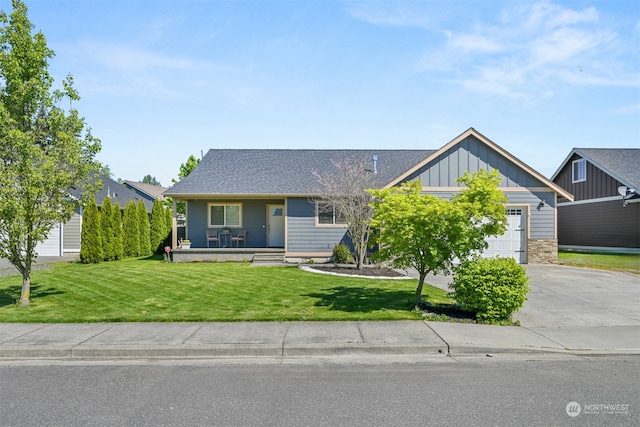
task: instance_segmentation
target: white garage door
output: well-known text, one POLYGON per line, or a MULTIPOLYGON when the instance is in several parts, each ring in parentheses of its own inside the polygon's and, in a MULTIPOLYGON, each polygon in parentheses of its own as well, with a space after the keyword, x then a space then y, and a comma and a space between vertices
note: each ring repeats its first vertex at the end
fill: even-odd
POLYGON ((512 257, 520 264, 526 263, 525 252, 525 225, 526 223, 523 209, 508 209, 507 224, 507 229, 502 236, 488 238, 489 247, 483 252, 483 256, 488 257, 500 256, 501 257, 512 257))
POLYGON ((44 242, 40 243, 36 246, 36 253, 40 256, 61 256, 62 252, 61 237, 62 239, 61 230, 61 225, 57 224, 51 231, 48 237, 44 242))

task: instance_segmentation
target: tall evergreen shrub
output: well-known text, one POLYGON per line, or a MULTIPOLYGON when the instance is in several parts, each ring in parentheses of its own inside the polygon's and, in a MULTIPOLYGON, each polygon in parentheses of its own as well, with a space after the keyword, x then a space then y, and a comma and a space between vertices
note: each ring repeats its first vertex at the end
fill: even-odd
POLYGON ((120 260, 123 256, 123 218, 121 209, 119 203, 116 201, 112 208, 112 213, 111 217, 112 225, 111 230, 113 234, 113 252, 114 260, 120 260))
POLYGON ((150 229, 149 216, 147 212, 146 207, 143 201, 139 200, 137 207, 138 222, 139 230, 140 245, 140 249, 139 256, 148 256, 152 254, 151 244, 150 239, 150 229))
POLYGON ((123 256, 128 257, 134 257, 140 255, 140 229, 138 222, 137 208, 135 202, 131 201, 125 206, 122 232, 123 230, 123 256))
POLYGON ((162 201, 156 200, 155 201, 152 208, 150 226, 150 236, 151 250, 155 253, 160 254, 164 252, 164 243, 167 233, 167 222, 162 201))
POLYGON ((97 263, 103 260, 104 256, 102 248, 101 228, 100 215, 93 195, 83 212, 83 216, 81 236, 81 245, 80 260, 84 263, 97 263))
POLYGON ((112 227, 112 207, 110 198, 107 196, 104 200, 100 210, 101 220, 101 232, 103 253, 105 261, 109 261, 114 260, 114 247, 112 227))

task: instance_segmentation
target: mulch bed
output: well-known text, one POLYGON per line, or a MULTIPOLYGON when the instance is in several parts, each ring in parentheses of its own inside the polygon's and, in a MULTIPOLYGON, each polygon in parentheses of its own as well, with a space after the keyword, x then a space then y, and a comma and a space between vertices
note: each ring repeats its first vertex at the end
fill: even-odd
POLYGON ((420 309, 425 317, 440 317, 444 316, 448 317, 447 321, 457 323, 477 323, 475 314, 461 309, 453 305, 441 305, 435 306, 427 302, 422 302, 420 309))
POLYGON ((366 266, 359 270, 354 266, 353 267, 330 265, 310 265, 309 268, 321 271, 349 275, 371 277, 404 277, 406 276, 392 269, 384 267, 368 267, 366 266))

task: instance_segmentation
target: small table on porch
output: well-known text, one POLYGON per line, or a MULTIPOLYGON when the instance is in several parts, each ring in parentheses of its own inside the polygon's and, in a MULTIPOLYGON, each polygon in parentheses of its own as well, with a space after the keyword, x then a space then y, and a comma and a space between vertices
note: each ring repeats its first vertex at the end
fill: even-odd
POLYGON ((231 238, 232 234, 231 230, 222 230, 220 232, 222 247, 224 248, 231 247, 231 238))

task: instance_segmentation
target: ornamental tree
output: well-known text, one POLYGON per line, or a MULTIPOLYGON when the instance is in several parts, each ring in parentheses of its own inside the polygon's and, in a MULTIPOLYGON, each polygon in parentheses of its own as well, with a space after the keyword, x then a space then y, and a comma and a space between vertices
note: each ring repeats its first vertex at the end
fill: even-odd
POLYGON ((327 213, 336 217, 342 223, 346 224, 347 232, 353 244, 357 268, 361 269, 365 260, 370 232, 370 226, 373 213, 372 203, 373 197, 367 190, 375 187, 375 181, 376 175, 370 168, 369 160, 364 158, 348 157, 338 161, 333 161, 334 171, 321 173, 312 169, 313 175, 320 185, 316 192, 319 196, 315 200, 318 204, 318 210, 320 214, 327 213))
POLYGON ((421 184, 416 181, 405 183, 398 187, 369 191, 374 198, 372 205, 374 212, 371 224, 375 232, 372 241, 380 245, 375 258, 389 262, 396 268, 415 268, 419 274, 419 282, 415 294, 415 305, 419 307, 425 279, 430 272, 444 274, 450 273, 455 263, 467 260, 487 247, 486 238, 503 234, 506 229, 506 196, 498 188, 500 180, 496 169, 490 173, 481 170, 472 175, 467 173, 457 181, 467 186, 449 200, 429 194, 421 194, 421 184))
POLYGON ((85 189, 87 194, 91 193, 90 172, 99 169, 95 157, 100 149, 100 142, 92 136, 83 119, 72 105, 81 98, 73 86, 73 78, 69 75, 62 83, 62 89, 52 90, 53 79, 49 73, 49 61, 55 53, 47 47, 45 36, 40 32, 33 34, 34 25, 28 19, 27 8, 22 1, 12 0, 12 14, 0 10, 0 257, 6 258, 22 274, 22 287, 19 305, 29 306, 31 286, 30 278, 32 266, 37 256, 35 249, 37 244, 45 240, 55 225, 69 220, 74 212, 74 200, 68 196, 68 190, 73 187, 85 189))

